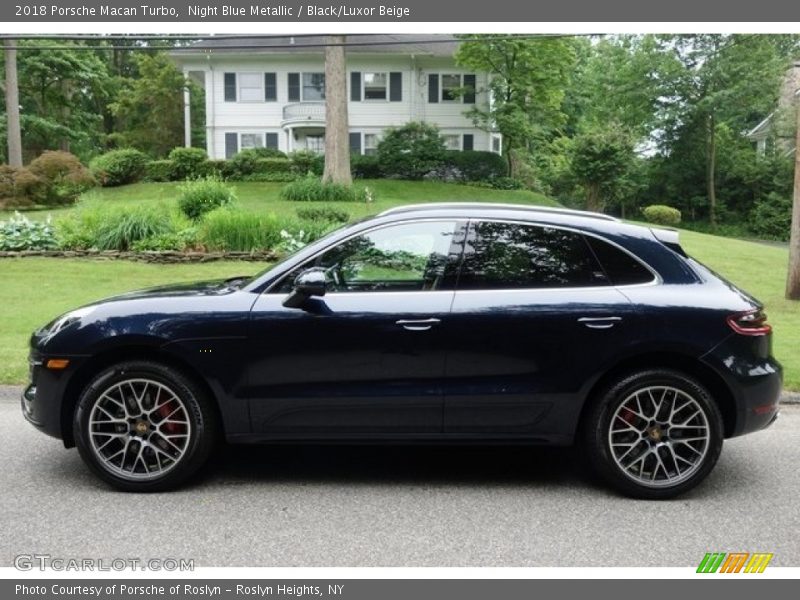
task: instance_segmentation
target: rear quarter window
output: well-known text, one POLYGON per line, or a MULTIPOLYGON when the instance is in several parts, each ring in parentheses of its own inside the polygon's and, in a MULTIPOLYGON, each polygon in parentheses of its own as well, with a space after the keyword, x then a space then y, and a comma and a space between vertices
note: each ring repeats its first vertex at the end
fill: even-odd
POLYGON ((586 234, 585 238, 604 270, 610 281, 614 285, 630 285, 650 283, 655 280, 654 274, 637 259, 625 251, 610 243, 586 234))

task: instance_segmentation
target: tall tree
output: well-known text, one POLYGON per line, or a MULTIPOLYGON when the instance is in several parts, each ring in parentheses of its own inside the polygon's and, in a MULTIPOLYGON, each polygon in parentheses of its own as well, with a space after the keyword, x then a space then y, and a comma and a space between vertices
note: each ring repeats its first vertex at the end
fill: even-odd
POLYGON ((800 88, 795 93, 795 106, 796 116, 794 180, 792 213, 789 251, 789 265, 786 290, 786 298, 792 300, 800 300, 800 88))
POLYGON ((487 89, 477 91, 488 92, 491 102, 476 105, 469 113, 476 124, 486 129, 497 128, 503 135, 503 151, 509 162, 509 171, 513 169, 513 150, 530 150, 535 140, 549 135, 566 121, 562 108, 565 92, 575 61, 574 41, 569 38, 532 38, 513 35, 499 37, 492 34, 473 36, 461 44, 456 54, 456 61, 462 66, 473 70, 491 73, 487 89))
POLYGON ((16 40, 5 40, 5 81, 4 85, 6 113, 6 120, 8 164, 13 167, 22 167, 22 149, 19 104, 19 94, 17 72, 17 50, 11 46, 16 45, 16 40))
POLYGON ((352 183, 350 160, 345 48, 346 35, 331 35, 326 38, 325 57, 325 92, 326 114, 325 149, 325 162, 322 180, 326 182, 348 185, 352 183))

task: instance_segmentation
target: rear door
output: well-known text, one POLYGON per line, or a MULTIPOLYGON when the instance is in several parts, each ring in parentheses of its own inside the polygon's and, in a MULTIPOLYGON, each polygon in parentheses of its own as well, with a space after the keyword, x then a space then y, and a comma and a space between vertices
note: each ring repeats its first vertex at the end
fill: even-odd
MULTIPOLYGON (((470 223, 454 301, 449 320, 453 337, 447 361, 444 428, 446 433, 459 434, 547 435, 551 440, 561 434, 569 437, 567 424, 574 423, 582 403, 581 390, 603 362, 621 350, 634 327, 635 315, 632 305, 614 285, 582 232, 524 222, 481 220, 470 223)), ((607 244, 595 239, 593 243, 607 244)))

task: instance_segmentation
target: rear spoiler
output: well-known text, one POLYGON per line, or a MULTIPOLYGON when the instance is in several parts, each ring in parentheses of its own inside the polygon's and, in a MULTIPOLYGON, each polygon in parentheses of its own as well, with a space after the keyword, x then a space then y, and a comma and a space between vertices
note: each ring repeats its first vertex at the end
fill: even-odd
POLYGON ((673 229, 651 228, 651 231, 655 238, 665 246, 682 256, 688 258, 688 256, 680 244, 679 239, 679 232, 673 229))

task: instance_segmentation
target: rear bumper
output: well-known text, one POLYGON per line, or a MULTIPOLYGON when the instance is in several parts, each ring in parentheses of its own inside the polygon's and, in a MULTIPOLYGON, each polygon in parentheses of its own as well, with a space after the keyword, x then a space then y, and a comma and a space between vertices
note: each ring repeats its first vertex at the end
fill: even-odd
POLYGON ((782 366, 769 353, 767 344, 754 354, 742 352, 740 341, 736 337, 720 345, 703 357, 703 361, 722 376, 731 392, 734 400, 736 417, 733 426, 727 433, 727 437, 733 437, 757 431, 768 427, 777 419, 782 388, 782 366))

